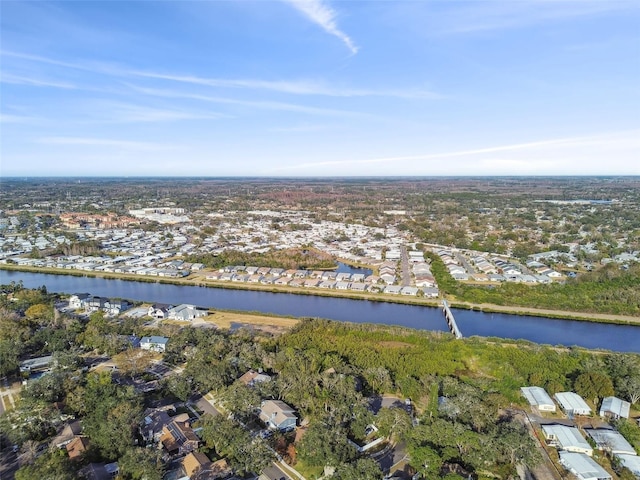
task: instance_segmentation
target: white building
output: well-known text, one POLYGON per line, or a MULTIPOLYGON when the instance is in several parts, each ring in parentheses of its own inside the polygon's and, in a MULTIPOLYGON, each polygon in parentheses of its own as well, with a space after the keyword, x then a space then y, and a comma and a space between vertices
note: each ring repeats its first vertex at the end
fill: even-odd
POLYGON ((583 454, 568 452, 560 452, 560 463, 580 480, 611 480, 612 476, 607 472, 591 458, 583 454))
POLYGON ((522 387, 521 391, 524 396, 532 407, 536 407, 539 411, 552 412, 556 412, 556 405, 546 391, 540 387, 533 386, 531 387, 522 387))
POLYGON ((611 396, 609 397, 605 397, 602 402, 599 413, 600 417, 610 417, 615 419, 620 418, 629 418, 630 407, 630 403, 626 401, 620 399, 616 397, 611 396))
POLYGON ((634 455, 636 454, 635 450, 623 436, 618 431, 609 429, 584 429, 587 433, 595 442, 598 448, 615 454, 623 454, 634 455))
POLYGON ((617 456, 624 467, 628 468, 636 477, 640 479, 640 457, 635 455, 621 454, 617 456))
POLYGON ((166 350, 166 346, 169 339, 165 337, 159 336, 150 336, 148 337, 142 337, 140 341, 140 348, 144 350, 163 352, 166 350))
POLYGON ((563 425, 543 425, 542 428, 546 439, 550 445, 554 446, 560 450, 584 454, 590 456, 594 453, 592 448, 576 427, 570 427, 563 425))
POLYGON ((554 397, 566 414, 570 416, 575 415, 591 415, 591 409, 579 395, 573 392, 559 392, 554 395, 554 397))
POLYGON ((208 315, 208 311, 203 309, 198 309, 196 306, 188 304, 182 304, 172 308, 168 312, 168 318, 171 319, 183 321, 190 321, 196 318, 203 317, 208 315))

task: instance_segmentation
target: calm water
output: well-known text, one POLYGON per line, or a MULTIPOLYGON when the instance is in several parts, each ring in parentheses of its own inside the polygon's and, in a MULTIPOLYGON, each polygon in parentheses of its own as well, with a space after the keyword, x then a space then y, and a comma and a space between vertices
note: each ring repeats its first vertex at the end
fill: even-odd
MULTIPOLYGON (((0 271, 0 283, 23 281, 25 287, 33 288, 45 285, 50 292, 74 293, 85 292, 100 296, 117 297, 140 301, 176 304, 189 303, 204 307, 272 313, 297 317, 315 317, 360 323, 377 323, 403 326, 418 329, 448 331, 442 312, 438 308, 336 298, 252 291, 112 280, 99 278, 6 271, 0 271)), ((476 335, 515 339, 525 339, 537 343, 607 349, 615 351, 640 353, 640 326, 617 325, 514 315, 485 313, 465 310, 452 309, 459 327, 464 336, 476 335)))
POLYGON ((337 273, 363 274, 366 276, 372 275, 373 271, 365 268, 360 268, 354 267, 337 261, 338 268, 334 271, 337 273))

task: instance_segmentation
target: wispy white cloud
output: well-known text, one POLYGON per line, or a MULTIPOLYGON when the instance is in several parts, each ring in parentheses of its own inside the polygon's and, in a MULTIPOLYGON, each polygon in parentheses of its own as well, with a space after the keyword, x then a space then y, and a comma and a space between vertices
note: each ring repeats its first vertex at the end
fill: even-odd
POLYGON ((55 137, 45 137, 37 139, 37 143, 49 145, 72 146, 103 147, 119 149, 134 150, 164 150, 168 148, 175 148, 170 146, 153 142, 144 142, 124 140, 96 138, 88 137, 63 137, 57 136, 55 137))
POLYGON ((348 35, 339 29, 336 20, 337 12, 333 9, 323 0, 284 0, 308 18, 308 19, 317 24, 328 33, 340 39, 345 44, 352 54, 356 54, 359 49, 348 35))
POLYGON ((88 107, 91 111, 95 111, 99 118, 118 123, 141 122, 166 122, 188 120, 214 120, 230 116, 215 112, 210 112, 192 111, 184 109, 164 109, 144 106, 122 102, 106 101, 97 101, 86 104, 84 108, 88 107))
MULTIPOLYGON (((124 66, 95 62, 69 62, 35 55, 9 51, 1 51, 0 54, 21 59, 104 75, 128 79, 139 78, 147 78, 217 88, 263 90, 295 95, 323 96, 334 97, 388 97, 410 99, 444 99, 444 95, 425 88, 410 87, 406 88, 354 88, 330 85, 323 81, 302 79, 298 80, 275 80, 232 78, 216 78, 185 74, 166 73, 131 69, 124 66)), ((52 82, 47 86, 57 86, 63 89, 66 84, 57 84, 52 82)), ((48 85, 43 81, 39 83, 33 80, 32 84, 48 85)), ((82 89, 99 90, 94 87, 82 89)), ((70 84, 69 88, 79 88, 70 84)), ((29 79, 23 79, 26 84, 29 79)))
POLYGON ((597 16, 609 13, 633 9, 637 10, 638 4, 635 0, 621 0, 606 2, 599 1, 551 0, 544 1, 536 0, 527 0, 508 2, 500 0, 488 0, 479 2, 452 3, 451 7, 437 13, 433 22, 430 22, 431 31, 438 33, 468 33, 521 28, 533 25, 582 17, 597 16))
MULTIPOLYGON (((527 166, 529 170, 525 173, 532 173, 531 170, 551 171, 560 162, 566 165, 571 164, 570 160, 580 162, 580 158, 591 160, 590 165, 599 156, 620 152, 624 152, 623 162, 627 158, 636 158, 640 148, 640 130, 630 130, 589 136, 571 137, 456 151, 415 155, 359 159, 349 159, 289 165, 273 169, 277 171, 296 170, 310 170, 332 166, 365 165, 402 163, 406 167, 408 163, 429 160, 446 160, 456 158, 464 159, 468 158, 475 159, 474 169, 483 164, 488 167, 487 173, 493 174, 499 165, 527 166), (507 156, 495 156, 506 152, 507 156)), ((577 170, 575 174, 586 173, 577 170)), ((639 172, 636 166, 635 173, 639 172)))
POLYGON ((36 118, 28 116, 11 114, 0 113, 0 123, 9 124, 28 124, 36 122, 37 120, 36 118))
POLYGON ((130 71, 129 74, 137 76, 212 87, 233 88, 239 88, 274 91, 284 93, 300 95, 313 95, 341 97, 383 96, 412 99, 422 98, 427 99, 433 99, 444 98, 439 94, 426 89, 383 89, 379 90, 371 89, 361 89, 343 88, 327 85, 322 82, 308 80, 290 81, 274 81, 255 79, 231 79, 209 78, 187 75, 178 75, 139 71, 130 71))
POLYGON ((65 82, 61 82, 36 78, 34 77, 29 77, 14 75, 7 73, 3 73, 0 77, 0 82, 9 84, 26 85, 38 87, 47 87, 65 89, 77 89, 75 85, 65 82))
POLYGON ((125 84, 138 92, 148 95, 166 98, 178 98, 195 100, 215 103, 244 106, 261 109, 281 111, 287 111, 306 114, 317 115, 343 116, 356 117, 371 117, 371 115, 350 111, 309 106, 277 101, 245 100, 231 98, 188 93, 163 89, 157 89, 142 87, 131 84, 125 84))

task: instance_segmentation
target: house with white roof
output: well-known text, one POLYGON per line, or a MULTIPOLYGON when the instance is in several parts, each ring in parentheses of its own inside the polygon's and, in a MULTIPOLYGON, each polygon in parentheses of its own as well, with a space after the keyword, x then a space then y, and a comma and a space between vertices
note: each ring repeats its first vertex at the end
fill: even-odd
POLYGON ((523 395, 527 400, 531 406, 536 408, 540 411, 551 412, 556 412, 556 405, 548 394, 543 388, 535 386, 529 387, 522 387, 521 391, 523 395))
POLYGON ((605 397, 602 402, 599 413, 600 417, 609 417, 614 419, 623 418, 629 418, 630 407, 630 403, 628 402, 613 396, 605 397))
POLYGON ((184 321, 190 321, 200 317, 206 316, 208 314, 207 310, 202 309, 198 309, 196 306, 188 304, 182 304, 172 308, 168 312, 168 318, 170 319, 184 321))
POLYGON ((636 451, 632 446, 618 431, 610 429, 585 429, 585 431, 594 441, 599 449, 602 450, 607 451, 613 454, 622 454, 635 455, 636 451))
POLYGON ((148 337, 142 337, 140 341, 140 348, 144 350, 154 351, 159 352, 164 352, 166 349, 166 345, 169 340, 167 337, 157 336, 150 336, 148 337))
POLYGON ((640 479, 640 457, 635 455, 621 454, 617 455, 617 457, 620 461, 622 465, 630 470, 636 477, 640 479))
POLYGON ((542 425, 542 429, 549 445, 554 446, 560 450, 585 454, 585 455, 592 456, 593 452, 592 448, 576 427, 570 427, 563 425, 554 424, 550 425, 542 425))
POLYGON ((568 415, 591 415, 591 409, 579 395, 573 392, 559 392, 554 395, 554 397, 561 407, 564 412, 568 415))
POLYGON ((580 480, 611 480, 612 476, 592 459, 588 456, 583 454, 563 451, 565 452, 560 452, 560 463, 580 480))
POLYGON ((259 418, 266 424, 268 428, 275 429, 282 431, 294 430, 297 420, 297 416, 294 414, 295 410, 285 403, 279 400, 267 400, 262 402, 260 409, 259 418))

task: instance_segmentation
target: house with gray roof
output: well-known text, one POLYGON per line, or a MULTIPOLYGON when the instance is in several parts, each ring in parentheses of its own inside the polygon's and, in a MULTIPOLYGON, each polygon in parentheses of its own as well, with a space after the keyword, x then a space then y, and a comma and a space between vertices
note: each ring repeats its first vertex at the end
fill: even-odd
POLYGON ((590 456, 594 453, 592 448, 576 427, 570 427, 563 425, 553 424, 551 425, 542 425, 542 429, 548 444, 564 451, 580 453, 590 456))
POLYGON ((585 429, 585 431, 593 440, 599 449, 615 454, 624 454, 635 455, 636 451, 628 441, 616 430, 601 428, 603 429, 585 429))
POLYGON ((582 397, 573 392, 559 392, 554 395, 554 397, 561 407, 564 412, 568 415, 591 415, 591 408, 586 403, 582 397))
POLYGON ((187 304, 182 304, 172 308, 168 312, 168 318, 170 319, 182 321, 191 321, 197 318, 205 316, 208 314, 208 311, 204 309, 200 309, 193 305, 187 304))
POLYGON ((535 386, 529 387, 522 387, 521 391, 523 395, 527 400, 531 406, 536 408, 540 411, 552 412, 556 412, 556 405, 548 394, 543 388, 535 386))
POLYGON ((588 456, 583 454, 570 452, 560 452, 560 463, 580 480, 611 480, 612 476, 591 458, 588 456))
POLYGON ((640 457, 635 455, 619 454, 617 457, 622 465, 630 470, 636 477, 640 479, 640 457))
POLYGON ((259 414, 259 418, 266 424, 268 428, 275 429, 282 431, 294 430, 297 420, 297 416, 294 414, 295 410, 284 402, 277 400, 267 400, 262 402, 259 414))
POLYGON ((615 419, 622 418, 629 418, 630 408, 630 403, 628 402, 613 396, 605 397, 602 402, 599 413, 600 417, 607 417, 615 419))

